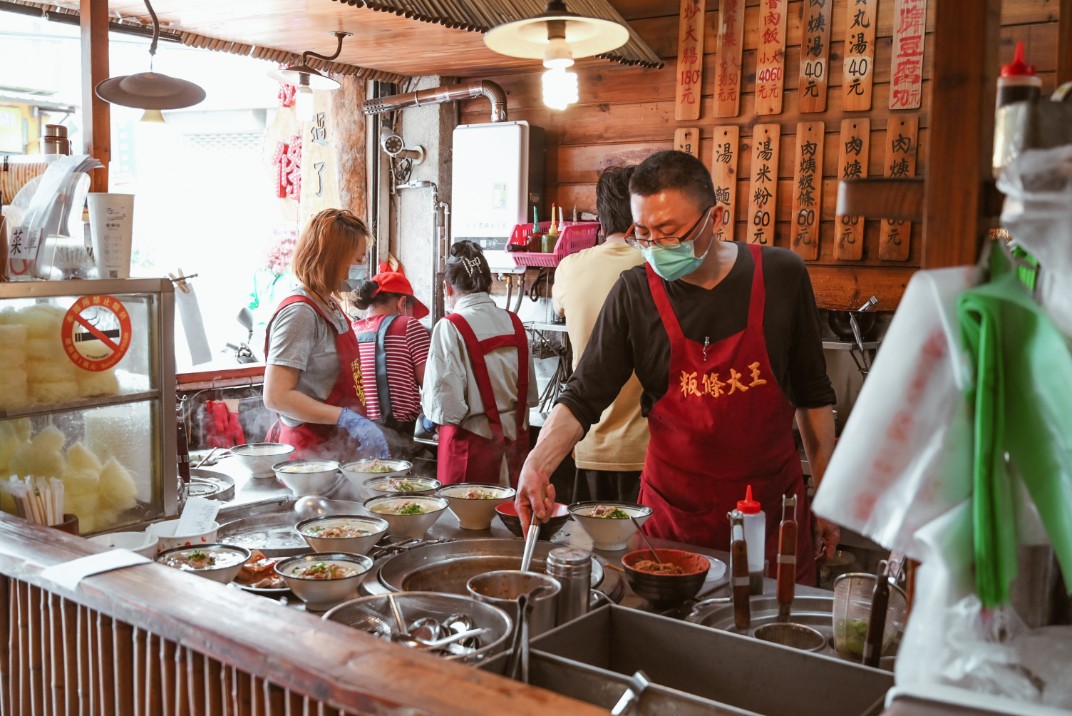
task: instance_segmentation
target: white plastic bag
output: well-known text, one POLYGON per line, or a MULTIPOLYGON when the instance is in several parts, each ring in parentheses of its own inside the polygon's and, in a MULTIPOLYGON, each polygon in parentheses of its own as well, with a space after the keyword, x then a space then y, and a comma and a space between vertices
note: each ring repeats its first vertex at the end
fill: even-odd
POLYGON ((891 549, 920 560, 921 549, 914 536, 917 530, 967 498, 971 489, 971 422, 963 395, 969 376, 961 345, 959 325, 955 313, 958 294, 975 282, 974 266, 916 272, 908 286, 822 480, 813 507, 815 514, 854 530, 891 549))
POLYGON ((1015 242, 1027 249, 1040 263, 1038 298, 1057 327, 1067 336, 1072 337, 1072 283, 1067 279, 1072 273, 1072 144, 1044 150, 1025 150, 1004 169, 997 185, 1006 196, 1001 217, 1002 224, 1010 233, 1015 242))

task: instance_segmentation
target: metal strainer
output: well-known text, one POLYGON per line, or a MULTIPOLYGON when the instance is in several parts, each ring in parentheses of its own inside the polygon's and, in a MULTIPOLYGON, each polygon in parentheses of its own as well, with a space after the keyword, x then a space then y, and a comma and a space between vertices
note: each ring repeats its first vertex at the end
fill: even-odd
MULTIPOLYGON (((876 583, 876 575, 855 572, 842 575, 834 582, 833 627, 834 645, 837 651, 862 658, 867 635, 872 603, 872 596, 876 583)), ((887 652, 903 629, 905 623, 907 600, 905 592, 891 582, 882 641, 882 653, 887 652)))

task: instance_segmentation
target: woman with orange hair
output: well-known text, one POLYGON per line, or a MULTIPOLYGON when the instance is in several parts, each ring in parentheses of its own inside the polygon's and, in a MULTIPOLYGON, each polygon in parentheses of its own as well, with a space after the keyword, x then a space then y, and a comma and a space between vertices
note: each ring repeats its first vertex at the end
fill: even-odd
POLYGON ((265 346, 266 363, 263 400, 266 407, 280 414, 276 423, 270 428, 266 440, 294 445, 297 458, 321 457, 344 460, 366 457, 387 457, 387 443, 381 431, 365 415, 365 390, 357 339, 337 300, 348 288, 352 268, 360 272, 371 236, 364 222, 346 210, 327 209, 314 216, 298 240, 293 259, 293 273, 301 285, 281 301, 268 325, 265 346))

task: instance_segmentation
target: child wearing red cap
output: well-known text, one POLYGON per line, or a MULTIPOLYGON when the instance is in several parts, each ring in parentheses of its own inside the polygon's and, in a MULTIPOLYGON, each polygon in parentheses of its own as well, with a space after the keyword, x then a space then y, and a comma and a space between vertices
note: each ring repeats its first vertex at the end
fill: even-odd
POLYGON ((381 426, 388 438, 392 455, 409 458, 422 451, 411 441, 415 422, 420 413, 421 391, 430 340, 429 331, 418 321, 429 314, 428 308, 414 296, 413 288, 401 270, 392 270, 388 264, 381 264, 379 271, 371 280, 361 282, 350 296, 357 309, 367 310, 365 317, 352 323, 359 345, 362 372, 366 377, 366 406, 368 417, 381 426))

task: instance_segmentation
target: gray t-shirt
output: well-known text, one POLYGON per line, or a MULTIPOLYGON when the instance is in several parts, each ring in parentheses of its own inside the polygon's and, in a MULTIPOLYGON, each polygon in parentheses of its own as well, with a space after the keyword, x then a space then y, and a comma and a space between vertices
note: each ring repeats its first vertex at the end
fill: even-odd
MULTIPOLYGON (((329 326, 314 308, 304 303, 295 303, 281 309, 272 321, 266 363, 301 370, 296 386, 297 390, 324 403, 337 382, 339 367, 336 346, 336 336, 350 330, 350 320, 339 308, 331 315, 333 326, 329 326)), ((281 414, 284 424, 293 427, 302 423, 281 414)), ((291 293, 312 298, 301 288, 291 293)))

